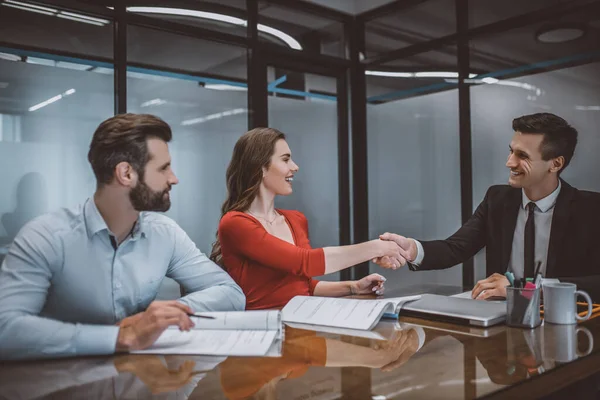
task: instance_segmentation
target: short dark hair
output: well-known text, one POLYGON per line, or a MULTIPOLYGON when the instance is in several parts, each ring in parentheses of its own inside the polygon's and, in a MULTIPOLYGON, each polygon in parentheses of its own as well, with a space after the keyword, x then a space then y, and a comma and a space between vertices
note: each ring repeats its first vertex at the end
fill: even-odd
POLYGON ((168 143, 172 138, 171 128, 167 123, 158 117, 148 114, 136 114, 129 113, 117 115, 106 120, 99 125, 93 136, 88 154, 88 159, 91 165, 99 186, 110 183, 113 179, 115 167, 122 162, 128 162, 138 174, 141 180, 144 176, 144 168, 149 159, 147 140, 153 138, 158 138, 168 143))
POLYGON ((537 114, 525 115, 514 119, 512 125, 514 131, 526 134, 543 134, 544 136, 541 146, 541 152, 543 160, 546 161, 563 155, 565 161, 563 167, 559 172, 559 174, 568 166, 574 154, 577 143, 578 134, 577 130, 561 117, 550 113, 535 113, 537 114))

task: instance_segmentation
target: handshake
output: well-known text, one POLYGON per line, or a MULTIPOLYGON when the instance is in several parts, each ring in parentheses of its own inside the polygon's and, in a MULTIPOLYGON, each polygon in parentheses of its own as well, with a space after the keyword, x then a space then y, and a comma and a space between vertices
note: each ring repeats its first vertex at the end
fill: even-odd
POLYGON ((386 269, 397 269, 405 265, 407 261, 414 261, 417 256, 417 246, 414 239, 387 232, 379 236, 379 240, 374 240, 373 243, 377 248, 379 256, 372 259, 373 262, 386 269))

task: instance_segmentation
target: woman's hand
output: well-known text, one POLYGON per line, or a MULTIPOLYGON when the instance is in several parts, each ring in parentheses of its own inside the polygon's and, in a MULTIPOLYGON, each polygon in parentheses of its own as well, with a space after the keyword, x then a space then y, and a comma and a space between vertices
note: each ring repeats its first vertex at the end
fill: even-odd
POLYGON ((358 295, 371 294, 382 295, 385 289, 384 284, 386 278, 376 273, 373 273, 359 280, 352 282, 351 291, 353 295, 358 295))

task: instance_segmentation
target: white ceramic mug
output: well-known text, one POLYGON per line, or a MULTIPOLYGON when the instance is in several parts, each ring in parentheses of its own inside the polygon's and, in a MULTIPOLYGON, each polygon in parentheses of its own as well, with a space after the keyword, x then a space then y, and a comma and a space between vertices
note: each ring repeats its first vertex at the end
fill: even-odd
POLYGON ((575 324, 580 320, 586 320, 590 318, 592 314, 592 301, 589 295, 585 292, 577 289, 576 285, 571 283, 548 283, 543 286, 544 319, 545 323, 562 324, 575 324), (586 316, 580 317, 577 313, 577 305, 576 303, 577 295, 584 297, 588 304, 588 311, 586 316))

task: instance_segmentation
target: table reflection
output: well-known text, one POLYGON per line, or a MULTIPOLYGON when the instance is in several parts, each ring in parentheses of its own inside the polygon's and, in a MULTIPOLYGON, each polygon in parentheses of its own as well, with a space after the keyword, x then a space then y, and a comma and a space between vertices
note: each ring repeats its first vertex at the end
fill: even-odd
POLYGON ((277 385, 281 381, 302 377, 311 366, 332 367, 358 367, 375 368, 385 371, 391 371, 406 363, 419 349, 419 337, 416 329, 394 330, 388 340, 375 340, 363 339, 364 345, 322 336, 313 331, 286 327, 286 336, 281 357, 275 358, 247 357, 230 357, 219 366, 223 391, 228 399, 276 399, 277 385))
MULTIPOLYGON (((562 365, 577 366, 576 360, 598 353, 600 319, 577 325, 559 325, 545 324, 533 330, 502 327, 479 329, 413 319, 408 324, 404 317, 402 322, 382 322, 373 331, 342 334, 287 327, 280 357, 233 357, 130 355, 5 363, 0 366, 0 399, 64 398, 75 399, 101 398, 114 399, 140 398, 167 399, 245 399, 266 400, 275 399, 378 398, 415 399, 446 398, 476 398, 508 389, 535 376, 544 375, 562 365)), ((598 382, 592 379, 586 385, 579 383, 567 393, 599 392, 598 382)))

